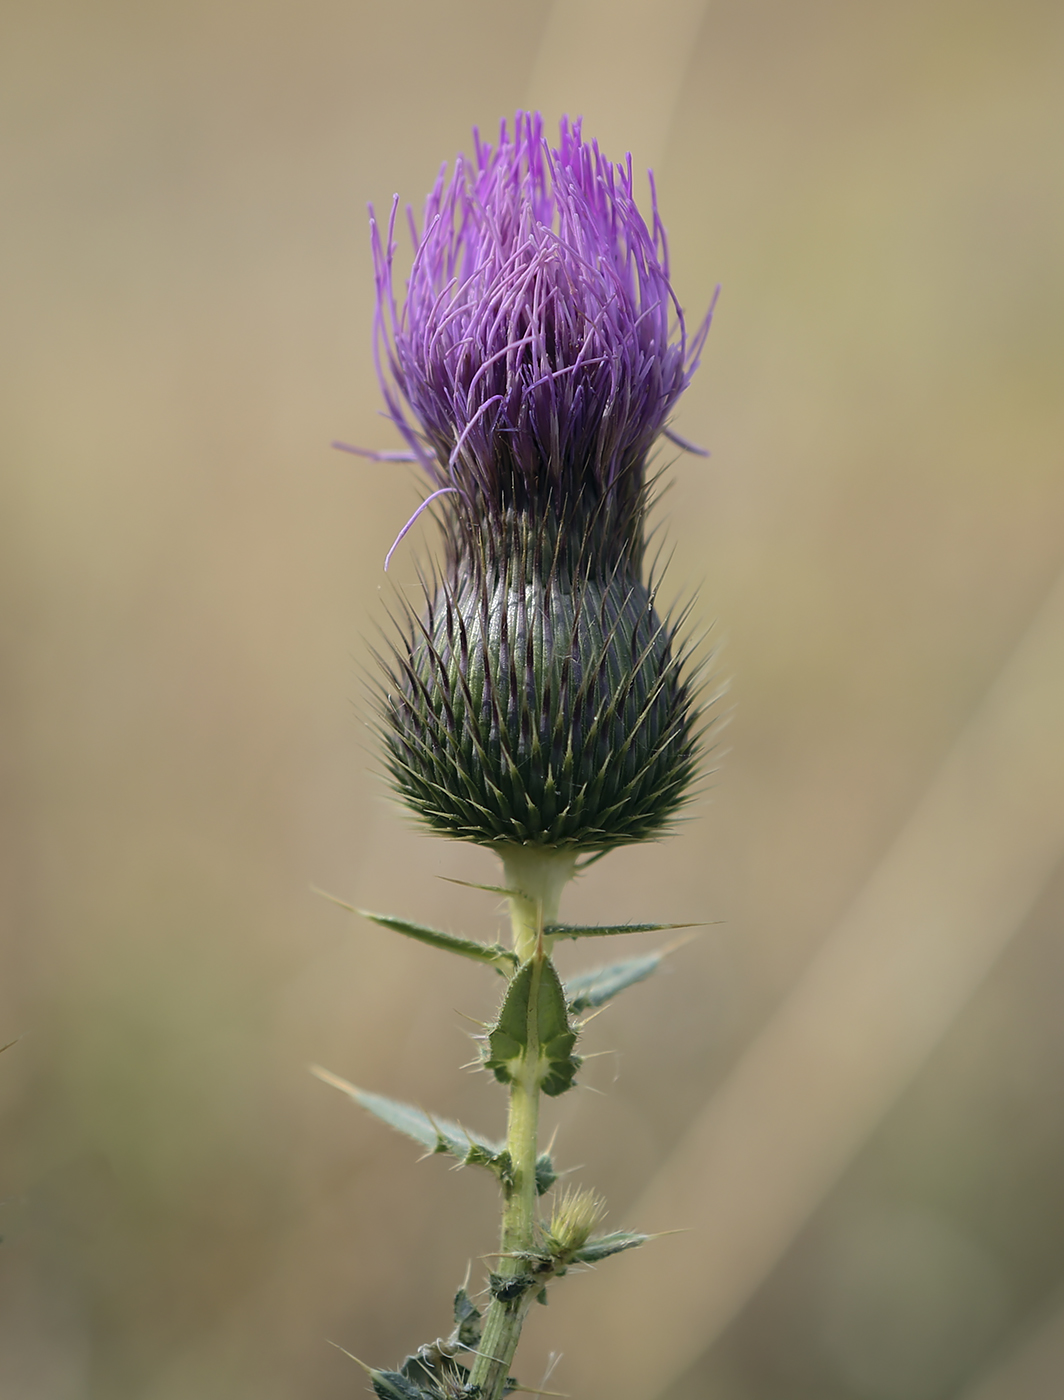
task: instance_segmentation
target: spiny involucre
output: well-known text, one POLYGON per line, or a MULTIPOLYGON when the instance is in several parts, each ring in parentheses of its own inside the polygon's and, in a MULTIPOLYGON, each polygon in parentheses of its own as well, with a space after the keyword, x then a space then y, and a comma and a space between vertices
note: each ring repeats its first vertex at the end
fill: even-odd
POLYGON ((433 483, 429 500, 445 533, 445 560, 426 582, 424 608, 408 612, 380 694, 387 764, 400 795, 439 832, 493 846, 512 844, 599 850, 657 835, 683 804, 698 764, 699 717, 685 650, 676 644, 677 619, 660 619, 643 573, 649 455, 696 367, 710 317, 690 340, 669 277, 666 239, 655 202, 649 228, 634 201, 631 160, 615 166, 582 139, 579 123, 562 122, 558 147, 548 147, 538 115, 518 113, 512 140, 504 123, 494 148, 475 135, 475 158, 441 171, 420 227, 409 217, 414 253, 405 300, 395 297, 395 201, 385 240, 371 223, 377 290, 375 337, 378 371, 390 416, 433 483))

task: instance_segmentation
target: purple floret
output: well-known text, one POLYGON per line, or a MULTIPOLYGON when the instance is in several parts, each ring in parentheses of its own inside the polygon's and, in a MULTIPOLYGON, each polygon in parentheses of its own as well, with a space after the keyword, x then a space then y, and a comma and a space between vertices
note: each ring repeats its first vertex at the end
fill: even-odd
POLYGON ((548 148, 539 114, 517 113, 512 141, 504 122, 494 149, 475 136, 475 158, 458 157, 449 180, 445 166, 427 200, 422 232, 408 215, 415 252, 404 305, 397 304, 393 266, 398 198, 393 204, 385 242, 374 219, 371 226, 377 289, 375 340, 378 371, 390 415, 452 513, 468 525, 528 512, 567 521, 606 511, 620 536, 642 535, 646 459, 698 363, 710 316, 688 341, 682 311, 669 282, 666 236, 654 201, 649 229, 634 201, 631 160, 615 166, 581 138, 580 122, 562 121, 558 148, 548 148))

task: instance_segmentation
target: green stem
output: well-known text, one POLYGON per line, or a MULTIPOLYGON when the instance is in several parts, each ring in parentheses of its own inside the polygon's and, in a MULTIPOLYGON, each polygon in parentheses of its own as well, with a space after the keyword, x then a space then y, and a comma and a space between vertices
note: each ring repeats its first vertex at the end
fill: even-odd
MULTIPOLYGON (((524 1062, 522 1076, 511 1084, 507 1142, 513 1166, 513 1179, 505 1195, 500 1236, 500 1259, 496 1273, 501 1280, 516 1279, 528 1266, 514 1254, 533 1249, 535 1224, 535 1168, 537 1148, 539 1098, 538 1049, 534 1059, 531 1054, 524 1062)), ((514 1297, 505 1291, 505 1281, 490 1303, 476 1357, 470 1375, 470 1384, 480 1386, 481 1400, 500 1400, 534 1289, 517 1289, 514 1297)), ((529 1000, 530 1020, 534 1000, 538 992, 538 977, 534 978, 529 1000)))
POLYGON ((527 1050, 519 1072, 511 1084, 506 1144, 512 1165, 512 1180, 505 1189, 500 1238, 500 1262, 496 1272, 500 1280, 486 1314, 484 1328, 469 1379, 471 1386, 478 1386, 480 1400, 500 1400, 530 1304, 537 1290, 535 1285, 507 1289, 506 1280, 517 1280, 528 1271, 525 1260, 514 1256, 531 1252, 535 1245, 536 1199, 536 1172, 541 1065, 538 1036, 541 970, 546 958, 542 927, 556 921, 561 889, 574 872, 575 856, 559 851, 515 846, 503 857, 507 888, 514 891, 510 899, 514 946, 522 963, 531 961, 533 968, 527 1011, 527 1050))
POLYGON ((527 962, 539 946, 544 926, 556 923, 562 889, 575 873, 576 854, 565 849, 524 846, 513 846, 506 849, 503 860, 507 888, 513 892, 509 899, 515 951, 521 962, 527 962))

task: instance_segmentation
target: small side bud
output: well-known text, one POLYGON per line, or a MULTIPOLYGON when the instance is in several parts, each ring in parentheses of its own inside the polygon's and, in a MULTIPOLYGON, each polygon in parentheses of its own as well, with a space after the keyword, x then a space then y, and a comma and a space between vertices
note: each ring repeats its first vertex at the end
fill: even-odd
POLYGON ((603 1199, 590 1190, 581 1189, 571 1190, 565 1192, 555 1206, 547 1234, 547 1245, 552 1256, 559 1259, 570 1258, 585 1245, 605 1215, 606 1209, 603 1199))

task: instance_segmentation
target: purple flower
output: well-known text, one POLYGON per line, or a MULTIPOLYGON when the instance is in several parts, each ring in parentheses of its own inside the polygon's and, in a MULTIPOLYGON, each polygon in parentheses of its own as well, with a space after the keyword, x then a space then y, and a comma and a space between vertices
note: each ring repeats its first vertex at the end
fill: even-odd
POLYGON ((580 122, 562 121, 558 148, 548 148, 539 114, 517 113, 512 140, 504 122, 494 149, 474 132, 475 159, 458 158, 450 179, 444 167, 427 201, 422 229, 408 210, 414 254, 404 303, 396 298, 394 262, 398 199, 393 203, 386 242, 373 219, 372 241, 377 291, 375 345, 378 370, 389 414, 435 486, 431 498, 448 497, 445 521, 457 550, 471 529, 517 516, 553 517, 559 527, 587 542, 589 523, 608 568, 625 560, 637 568, 641 557, 647 457, 697 365, 710 316, 689 341, 682 312, 669 281, 667 244, 654 196, 651 228, 635 206, 631 160, 615 166, 581 138, 580 122))
POLYGON ((424 579, 424 608, 403 604, 400 631, 384 664, 379 703, 386 762, 399 794, 433 830, 482 844, 596 851, 660 835, 687 798, 702 750, 702 717, 689 650, 676 631, 684 619, 658 615, 654 586, 643 579, 648 456, 696 367, 710 317, 690 340, 669 279, 666 241, 655 203, 649 229, 633 199, 631 161, 615 167, 581 139, 579 124, 562 123, 558 149, 547 148, 539 115, 517 114, 512 141, 504 124, 494 150, 476 138, 474 162, 460 158, 429 195, 421 232, 410 215, 414 254, 404 303, 395 297, 395 203, 384 241, 374 221, 372 239, 377 285, 376 358, 388 412, 407 442, 410 457, 425 468, 446 544, 446 561, 424 579))

